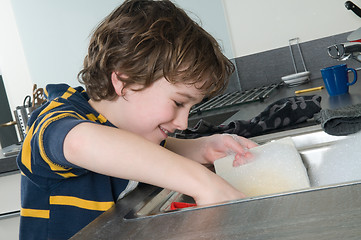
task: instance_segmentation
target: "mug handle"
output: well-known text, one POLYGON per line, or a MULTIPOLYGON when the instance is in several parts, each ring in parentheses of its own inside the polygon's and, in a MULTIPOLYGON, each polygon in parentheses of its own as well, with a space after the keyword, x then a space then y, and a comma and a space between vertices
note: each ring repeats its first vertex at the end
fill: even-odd
POLYGON ((352 83, 348 82, 347 85, 348 86, 355 84, 357 80, 357 71, 355 69, 351 68, 347 68, 347 71, 350 70, 354 73, 354 78, 352 82, 350 82, 352 83))

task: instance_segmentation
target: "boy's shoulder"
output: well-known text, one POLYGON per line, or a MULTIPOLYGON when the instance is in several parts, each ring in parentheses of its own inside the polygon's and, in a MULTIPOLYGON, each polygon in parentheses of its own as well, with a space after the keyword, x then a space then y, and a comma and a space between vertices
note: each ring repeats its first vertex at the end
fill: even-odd
POLYGON ((64 111, 70 112, 75 112, 85 118, 89 113, 94 113, 94 109, 90 106, 88 102, 89 98, 85 90, 81 87, 77 87, 73 88, 66 84, 48 84, 44 90, 44 96, 47 101, 42 105, 34 110, 29 118, 28 125, 32 125, 35 121, 50 115, 55 116, 64 113, 64 111))
POLYGON ((78 87, 73 88, 68 85, 69 84, 62 83, 60 84, 50 84, 46 85, 44 93, 45 97, 48 101, 51 101, 55 99, 63 96, 67 93, 66 97, 67 96, 73 95, 74 93, 78 93, 80 94, 88 100, 90 100, 89 99, 83 87, 80 86, 78 87))

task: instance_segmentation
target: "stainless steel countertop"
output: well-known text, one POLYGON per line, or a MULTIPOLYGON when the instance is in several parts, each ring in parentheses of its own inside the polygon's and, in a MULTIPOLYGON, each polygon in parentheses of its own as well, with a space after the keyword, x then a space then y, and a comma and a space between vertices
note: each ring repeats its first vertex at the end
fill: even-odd
POLYGON ((71 239, 163 239, 220 239, 224 240, 245 239, 275 239, 279 240, 286 239, 316 239, 321 240, 360 239, 361 233, 361 183, 358 184, 318 190, 312 190, 305 192, 242 202, 183 212, 176 213, 138 220, 123 220, 125 204, 120 203, 97 219, 71 239))
MULTIPOLYGON (((141 184, 137 189, 124 199, 118 202, 115 206, 99 217, 78 233, 71 239, 205 239, 275 239, 279 240, 286 239, 316 239, 320 240, 341 239, 360 239, 361 233, 361 181, 354 184, 328 188, 313 189, 306 191, 290 194, 239 202, 182 212, 177 212, 160 216, 133 220, 125 220, 124 217, 133 207, 138 205, 144 198, 154 191, 157 187, 141 184)), ((249 119, 257 115, 268 105, 281 98, 295 95, 293 91, 323 85, 322 80, 316 80, 304 85, 292 88, 282 87, 265 102, 242 105, 237 113, 231 117, 228 121, 236 119, 249 119)), ((332 98, 328 97, 326 89, 320 91, 310 92, 303 95, 317 94, 322 96, 322 107, 331 109, 352 104, 361 103, 361 83, 357 82, 350 90, 350 94, 332 98)))

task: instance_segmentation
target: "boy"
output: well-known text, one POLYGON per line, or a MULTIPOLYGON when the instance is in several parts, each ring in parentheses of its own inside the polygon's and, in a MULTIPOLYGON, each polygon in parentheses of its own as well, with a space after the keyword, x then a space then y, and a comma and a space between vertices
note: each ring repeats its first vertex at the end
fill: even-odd
POLYGON ((182 140, 168 137, 169 133, 187 128, 189 109, 205 97, 217 94, 226 86, 228 77, 233 72, 233 65, 222 54, 216 41, 181 10, 168 1, 156 1, 133 0, 125 2, 108 16, 93 33, 83 69, 78 75, 86 89, 72 88, 65 84, 48 85, 45 92, 48 102, 34 111, 29 122, 29 130, 17 160, 22 173, 22 201, 20 239, 67 239, 111 207, 121 198, 136 186, 137 181, 143 182, 174 190, 192 196, 198 205, 210 204, 245 197, 222 179, 201 164, 212 163, 218 158, 225 156, 229 150, 237 153, 235 165, 247 162, 248 148, 254 147, 255 143, 240 137, 225 135, 217 135, 191 140, 182 140))

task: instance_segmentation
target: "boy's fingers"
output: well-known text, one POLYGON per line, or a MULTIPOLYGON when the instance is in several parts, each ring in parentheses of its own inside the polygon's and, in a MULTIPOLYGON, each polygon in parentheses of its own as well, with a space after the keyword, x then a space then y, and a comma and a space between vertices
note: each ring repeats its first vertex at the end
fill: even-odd
POLYGON ((233 162, 233 167, 237 167, 241 165, 243 165, 249 163, 253 161, 253 155, 249 152, 244 152, 246 153, 242 155, 238 154, 235 155, 235 160, 233 162))

